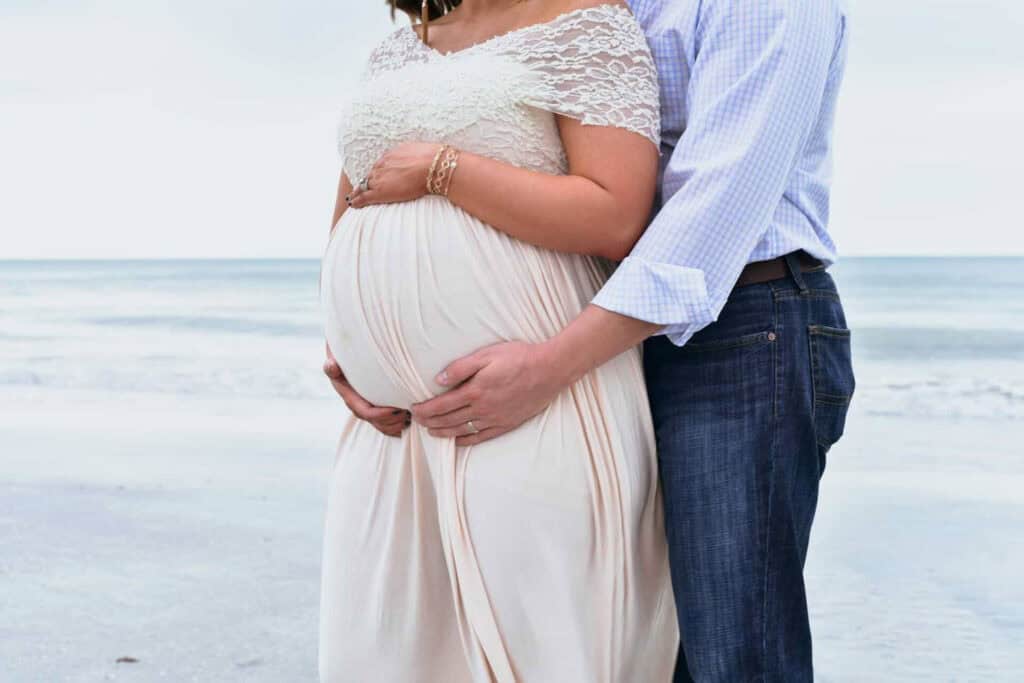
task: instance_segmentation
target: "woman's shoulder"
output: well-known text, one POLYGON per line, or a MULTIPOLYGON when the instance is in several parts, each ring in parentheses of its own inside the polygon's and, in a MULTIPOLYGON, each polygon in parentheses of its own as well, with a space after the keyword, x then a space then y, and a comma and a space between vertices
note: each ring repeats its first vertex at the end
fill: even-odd
POLYGON ((588 0, 558 0, 563 12, 541 25, 542 29, 523 34, 523 40, 514 46, 518 60, 531 66, 531 73, 540 75, 531 94, 530 104, 592 125, 624 128, 643 135, 657 145, 660 139, 660 119, 659 96, 656 66, 642 30, 625 3, 588 0))
POLYGON ((419 39, 412 31, 411 26, 404 26, 387 34, 372 50, 368 58, 364 75, 371 77, 382 72, 396 69, 408 63, 413 53, 412 47, 419 39))
POLYGON ((629 11, 627 3, 623 0, 552 0, 544 4, 544 13, 548 14, 550 19, 569 13, 595 9, 610 11, 615 10, 619 11, 624 10, 629 11))
POLYGON ((416 28, 412 26, 402 26, 389 32, 376 44, 371 53, 371 58, 375 55, 390 52, 404 47, 407 41, 403 40, 416 28))
POLYGON ((577 37, 581 34, 589 34, 620 42, 631 43, 645 43, 642 30, 627 4, 619 0, 559 0, 545 7, 543 16, 533 23, 544 30, 538 32, 547 38, 559 39, 577 37))
POLYGON ((647 51, 648 47, 643 31, 627 4, 619 0, 558 0, 545 8, 545 15, 531 24, 537 30, 525 32, 532 43, 547 43, 551 49, 563 50, 570 42, 580 57, 596 52, 616 51, 631 48, 638 51, 647 51))
POLYGON ((632 14, 627 4, 622 0, 557 0, 545 4, 538 12, 533 23, 541 25, 557 26, 564 23, 568 24, 583 20, 611 22, 632 21, 632 14))

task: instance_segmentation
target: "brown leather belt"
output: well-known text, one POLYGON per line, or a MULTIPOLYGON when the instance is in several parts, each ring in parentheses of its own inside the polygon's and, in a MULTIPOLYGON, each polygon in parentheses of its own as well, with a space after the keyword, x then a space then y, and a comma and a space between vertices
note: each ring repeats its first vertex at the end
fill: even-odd
MULTIPOLYGON (((785 257, 778 257, 771 260, 751 263, 746 266, 737 282, 736 287, 741 287, 755 284, 759 284, 787 277, 789 273, 785 257)), ((803 251, 797 251, 796 258, 802 272, 806 273, 825 270, 825 264, 803 251)))

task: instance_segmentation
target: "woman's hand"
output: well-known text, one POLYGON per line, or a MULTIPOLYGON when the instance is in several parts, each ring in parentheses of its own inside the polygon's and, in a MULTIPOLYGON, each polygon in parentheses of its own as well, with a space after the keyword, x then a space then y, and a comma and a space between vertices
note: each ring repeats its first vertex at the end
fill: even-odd
POLYGON ((368 190, 361 186, 362 179, 352 179, 356 186, 352 193, 347 197, 348 204, 353 208, 362 208, 370 205, 413 201, 427 194, 426 182, 430 167, 441 146, 437 144, 423 143, 405 143, 389 151, 378 160, 367 177, 368 190))
POLYGON ((330 380, 332 385, 352 413, 358 418, 368 422, 375 428, 383 434, 394 437, 399 437, 404 429, 411 424, 411 416, 408 411, 390 407, 377 407, 368 402, 354 390, 345 377, 329 346, 326 347, 327 359, 324 364, 323 370, 330 380))

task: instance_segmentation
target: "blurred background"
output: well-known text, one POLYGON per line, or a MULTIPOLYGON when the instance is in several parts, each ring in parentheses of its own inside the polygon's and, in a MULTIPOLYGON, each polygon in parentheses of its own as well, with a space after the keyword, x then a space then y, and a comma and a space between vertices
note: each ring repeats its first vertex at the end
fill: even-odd
MULTIPOLYGON (((319 373, 324 351, 317 302, 318 259, 325 245, 340 164, 336 148, 337 113, 373 45, 393 28, 384 1, 268 0, 1 0, 0 5, 0 570, 0 681, 302 681, 315 679, 320 538, 326 480, 344 409, 319 373)), ((833 233, 845 259, 834 269, 854 332, 859 387, 846 438, 831 455, 807 572, 821 681, 1024 681, 1024 543, 1024 231, 1018 208, 1024 137, 1024 5, 1010 0, 853 0, 852 49, 837 129, 833 233)))

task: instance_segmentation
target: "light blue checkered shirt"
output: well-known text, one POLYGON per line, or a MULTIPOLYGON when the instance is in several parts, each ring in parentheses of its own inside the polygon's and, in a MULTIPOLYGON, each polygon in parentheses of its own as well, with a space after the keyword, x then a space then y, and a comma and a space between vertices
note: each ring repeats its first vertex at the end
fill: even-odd
POLYGON ((837 96, 844 69, 847 38, 846 15, 837 0, 631 0, 630 4, 648 39, 659 70, 663 132, 662 160, 656 216, 632 252, 592 302, 605 309, 666 326, 663 333, 679 346, 716 319, 747 262, 768 260, 801 249, 830 264, 837 252, 827 230, 831 176, 831 135, 837 96))

